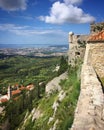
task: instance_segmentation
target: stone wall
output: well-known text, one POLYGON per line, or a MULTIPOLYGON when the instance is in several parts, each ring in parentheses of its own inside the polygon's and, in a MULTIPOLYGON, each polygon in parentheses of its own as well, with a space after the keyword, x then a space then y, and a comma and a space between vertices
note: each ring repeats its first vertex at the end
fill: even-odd
POLYGON ((102 30, 104 29, 104 22, 99 22, 101 23, 94 23, 90 25, 90 32, 93 33, 97 33, 102 30))
MULTIPOLYGON (((77 105, 77 107, 75 112, 75 116, 73 124, 71 130, 104 130, 104 93, 103 93, 101 84, 98 79, 94 68, 93 66, 97 66, 96 65, 100 58, 98 58, 102 55, 104 55, 104 52, 99 51, 101 50, 96 50, 98 45, 87 44, 86 49, 86 51, 84 59, 84 63, 82 67, 81 78, 81 90, 77 105), (92 57, 95 56, 94 58, 92 57)), ((99 66, 96 70, 98 73, 99 71, 99 67, 101 66, 97 65, 99 66)), ((100 48, 102 45, 98 48, 100 49, 102 48, 100 48)))
POLYGON ((72 65, 72 66, 75 65, 75 60, 79 57, 81 59, 85 58, 84 57, 85 49, 86 44, 85 46, 86 42, 87 44, 87 40, 89 36, 90 35, 74 35, 74 32, 73 35, 70 35, 69 33, 69 50, 68 54, 69 58, 68 63, 72 65))
POLYGON ((89 62, 94 68, 99 77, 104 77, 104 43, 98 43, 94 44, 90 44, 89 58, 89 62))

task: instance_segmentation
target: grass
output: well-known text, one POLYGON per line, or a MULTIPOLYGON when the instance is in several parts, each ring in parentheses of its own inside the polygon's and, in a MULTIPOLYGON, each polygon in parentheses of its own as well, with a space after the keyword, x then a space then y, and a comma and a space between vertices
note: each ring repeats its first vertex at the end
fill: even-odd
POLYGON ((59 130, 68 130, 71 126, 73 122, 74 117, 74 113, 76 106, 78 98, 80 91, 80 82, 77 78, 77 70, 74 70, 77 68, 70 68, 69 73, 68 79, 64 80, 61 81, 60 85, 61 85, 63 90, 65 91, 66 95, 62 102, 59 102, 59 105, 55 116, 53 120, 48 125, 49 118, 53 116, 53 112, 54 112, 52 108, 53 103, 57 100, 58 96, 59 93, 57 92, 53 93, 51 96, 47 97, 46 96, 38 102, 39 106, 38 107, 41 111, 43 115, 37 120, 35 120, 34 125, 30 120, 30 124, 28 123, 27 127, 26 125, 26 130, 29 128, 31 130, 48 130, 53 127, 53 125, 58 118, 59 121, 56 129, 59 130), (31 127, 28 126, 33 126, 31 127))
POLYGON ((8 84, 14 85, 17 84, 21 85, 22 83, 25 86, 31 83, 35 84, 39 82, 46 81, 46 82, 53 77, 56 73, 57 72, 53 72, 53 71, 58 63, 59 63, 60 57, 41 58, 28 57, 24 56, 15 56, 9 57, 9 56, 3 59, 0 59, 0 93, 2 94, 6 94, 8 84), (4 86, 4 91, 2 91, 3 89, 4 86))
POLYGON ((73 71, 72 69, 69 73, 69 76, 67 80, 61 81, 61 83, 60 83, 62 87, 66 92, 66 96, 60 105, 58 110, 57 112, 56 119, 57 117, 60 121, 58 125, 58 128, 56 129, 61 130, 59 129, 64 130, 68 130, 68 128, 70 128, 73 122, 74 117, 74 113, 76 106, 78 98, 80 91, 80 82, 77 78, 77 75, 75 70, 74 69, 73 67, 73 71))
POLYGON ((52 93, 54 94, 50 96, 50 97, 42 99, 42 101, 40 101, 39 105, 41 109, 43 112, 43 116, 37 120, 36 120, 35 124, 33 128, 35 129, 33 130, 49 130, 52 126, 53 128, 53 125, 58 118, 59 122, 57 125, 57 130, 68 130, 68 128, 70 128, 73 122, 74 116, 74 112, 76 107, 77 101, 79 95, 80 89, 80 82, 81 81, 77 80, 77 76, 76 71, 75 69, 69 71, 72 73, 69 73, 69 75, 68 79, 64 80, 61 81, 60 85, 61 85, 63 90, 66 92, 66 96, 63 100, 62 102, 59 102, 59 106, 57 110, 56 114, 53 120, 50 124, 48 124, 49 118, 52 117, 53 113, 52 104, 53 106, 54 101, 56 101, 58 94, 59 93, 52 93))
POLYGON ((52 94, 52 95, 48 97, 44 96, 41 100, 38 101, 38 107, 37 108, 41 111, 42 115, 39 119, 32 122, 32 120, 30 119, 26 122, 25 126, 25 130, 29 130, 27 129, 32 130, 49 130, 50 126, 51 125, 47 125, 49 118, 53 115, 53 111, 52 106, 54 102, 54 100, 55 100, 57 96, 57 92, 55 93, 52 94))
MULTIPOLYGON (((41 70, 48 67, 52 66, 52 64, 51 66, 52 62, 56 64, 60 61, 56 60, 60 58, 52 57, 54 58, 35 58, 20 56, 15 56, 13 57, 9 57, 5 59, 1 60, 0 58, 0 67, 1 65, 0 70, 1 70, 0 73, 3 77, 4 71, 6 75, 7 74, 12 74, 10 75, 15 74, 21 76, 21 74, 24 75, 22 74, 27 74, 31 73, 32 74, 36 73, 37 70, 37 73, 39 69, 39 71, 41 70), (3 66, 5 67, 2 67, 3 66)), ((2 78, 1 76, 0 78, 2 78)), ((54 67, 54 64, 53 65, 54 67)))

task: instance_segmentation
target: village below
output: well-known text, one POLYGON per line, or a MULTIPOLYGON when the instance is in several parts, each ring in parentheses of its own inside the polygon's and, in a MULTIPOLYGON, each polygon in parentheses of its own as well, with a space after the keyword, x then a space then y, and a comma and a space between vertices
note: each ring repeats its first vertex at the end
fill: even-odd
MULTIPOLYGON (((68 49, 68 45, 58 45, 48 46, 48 45, 44 47, 44 45, 42 48, 40 44, 40 47, 35 47, 31 48, 33 47, 26 48, 28 47, 19 48, 21 47, 17 48, 11 48, 13 47, 9 48, 0 48, 0 55, 1 53, 0 57, 2 58, 4 53, 5 56, 12 56, 16 55, 27 56, 40 57, 44 57, 59 56, 66 55, 68 49)), ((12 44, 11 45, 12 47, 12 44)))

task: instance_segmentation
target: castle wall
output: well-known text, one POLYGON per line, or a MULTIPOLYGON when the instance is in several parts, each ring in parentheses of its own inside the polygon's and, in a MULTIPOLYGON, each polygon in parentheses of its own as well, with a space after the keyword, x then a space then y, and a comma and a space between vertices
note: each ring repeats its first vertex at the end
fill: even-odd
MULTIPOLYGON (((80 94, 77 105, 75 113, 74 121, 72 126, 71 130, 103 130, 104 128, 104 95, 101 84, 100 83, 98 79, 95 71, 93 66, 95 65, 97 59, 99 62, 99 56, 104 55, 104 52, 101 52, 102 45, 87 44, 86 49, 84 60, 84 63, 82 67, 81 78, 81 89, 80 94), (92 57, 95 56, 96 58, 92 57), (98 47, 99 46, 101 47, 98 47)), ((101 69, 100 66, 97 68, 101 69)), ((97 69, 96 71, 98 72, 99 70, 97 69)), ((103 47, 104 49, 104 46, 103 47)))
POLYGON ((68 58, 69 56, 68 63, 71 64, 73 67, 75 64, 75 62, 77 58, 79 58, 83 60, 85 51, 85 45, 87 42, 87 38, 88 40, 89 35, 73 35, 75 34, 71 35, 69 33, 69 45, 68 58))
POLYGON ((96 44, 92 43, 94 44, 90 44, 89 59, 90 64, 94 67, 95 70, 99 77, 104 77, 104 43, 94 43, 96 44))
POLYGON ((99 22, 101 23, 94 23, 90 25, 90 33, 97 33, 102 30, 104 30, 104 22, 99 22))

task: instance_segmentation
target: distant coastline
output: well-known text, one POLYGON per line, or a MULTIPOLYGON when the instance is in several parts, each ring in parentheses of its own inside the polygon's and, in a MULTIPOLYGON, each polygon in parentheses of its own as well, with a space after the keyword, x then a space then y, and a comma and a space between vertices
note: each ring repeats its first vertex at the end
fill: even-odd
POLYGON ((59 45, 53 44, 0 44, 0 49, 1 49, 5 48, 4 49, 8 48, 9 50, 9 48, 13 49, 14 47, 14 49, 18 48, 16 49, 21 48, 41 48, 54 47, 66 47, 67 49, 68 45, 66 44, 61 45, 63 44, 60 45, 58 44, 59 45))

